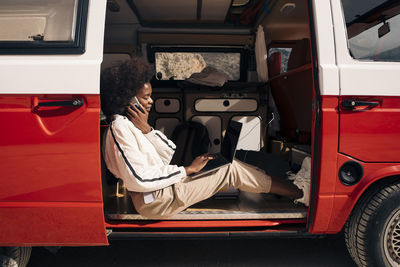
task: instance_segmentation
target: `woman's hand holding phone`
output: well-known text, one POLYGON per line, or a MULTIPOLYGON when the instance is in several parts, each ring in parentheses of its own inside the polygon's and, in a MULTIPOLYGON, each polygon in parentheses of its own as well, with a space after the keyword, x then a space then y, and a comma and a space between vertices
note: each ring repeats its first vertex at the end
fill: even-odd
POLYGON ((151 131, 151 127, 148 123, 148 119, 149 113, 142 107, 141 107, 139 103, 138 103, 133 102, 127 109, 126 116, 127 114, 127 116, 133 124, 145 134, 151 131))
POLYGON ((135 104, 134 102, 132 107, 132 105, 129 106, 133 109, 133 106, 135 107, 140 110, 140 111, 144 113, 144 109, 143 108, 140 104, 136 103, 135 104))

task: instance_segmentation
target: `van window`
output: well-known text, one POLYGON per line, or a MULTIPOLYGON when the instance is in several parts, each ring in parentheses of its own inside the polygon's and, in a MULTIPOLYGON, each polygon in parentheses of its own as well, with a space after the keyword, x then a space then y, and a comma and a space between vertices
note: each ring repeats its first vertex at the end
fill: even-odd
POLYGON ((400 1, 395 1, 373 0, 368 1, 362 0, 342 0, 342 2, 347 30, 348 42, 350 53, 356 59, 378 61, 400 61, 400 1))
POLYGON ((268 50, 268 57, 272 57, 270 56, 277 52, 281 53, 281 73, 287 72, 288 62, 290 54, 292 50, 292 48, 288 47, 273 47, 268 50))
POLYGON ((240 79, 240 67, 241 57, 240 53, 210 52, 155 52, 155 59, 156 73, 160 72, 162 75, 162 80, 184 80, 190 77, 191 74, 201 72, 205 67, 210 66, 224 73, 228 76, 228 80, 237 81, 240 79))
POLYGON ((85 1, 87 6, 87 0, 32 0, 28 1, 24 0, 2 0, 0 3, 0 45, 1 53, 13 52, 11 50, 20 48, 19 53, 34 48, 33 53, 39 53, 40 50, 52 48, 75 48, 79 46, 79 40, 85 37, 80 35, 84 26, 80 18, 87 15, 83 11, 85 1))

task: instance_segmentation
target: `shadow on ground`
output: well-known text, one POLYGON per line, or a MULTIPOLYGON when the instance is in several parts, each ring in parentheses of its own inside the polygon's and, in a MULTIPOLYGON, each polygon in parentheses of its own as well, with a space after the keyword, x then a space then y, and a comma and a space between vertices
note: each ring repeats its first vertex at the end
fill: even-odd
POLYGON ((328 236, 324 238, 279 238, 257 239, 237 239, 155 240, 115 241, 108 247, 62 247, 55 255, 42 248, 34 248, 29 267, 50 266, 58 267, 71 266, 78 267, 133 266, 278 266, 325 266, 355 266, 347 252, 342 236, 328 236))

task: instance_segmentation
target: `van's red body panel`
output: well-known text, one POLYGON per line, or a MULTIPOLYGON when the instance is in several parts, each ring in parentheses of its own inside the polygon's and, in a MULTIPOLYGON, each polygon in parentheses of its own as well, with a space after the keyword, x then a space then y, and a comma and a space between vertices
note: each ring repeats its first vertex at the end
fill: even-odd
POLYGON ((312 167, 316 169, 317 176, 313 181, 315 189, 314 194, 315 198, 311 200, 314 206, 310 219, 311 225, 310 231, 314 233, 324 233, 328 228, 334 203, 335 186, 337 178, 336 172, 337 154, 339 128, 338 123, 339 114, 337 109, 338 105, 338 96, 321 96, 321 110, 320 127, 318 133, 319 143, 315 144, 319 147, 318 155, 313 155, 318 157, 318 165, 312 167))
POLYGON ((0 216, 1 220, 0 225, 2 229, 0 232, 0 244, 3 246, 72 246, 95 245, 103 245, 108 244, 104 231, 103 207, 102 203, 62 202, 0 202, 0 216))
POLYGON ((3 126, 0 135, 0 168, 2 172, 1 187, 8 190, 0 190, 0 244, 8 243, 39 244, 107 244, 104 232, 104 222, 102 198, 100 161, 99 118, 100 100, 98 95, 1 95, 0 100, 0 117, 3 126), (80 107, 57 106, 53 107, 38 107, 38 102, 67 100, 82 99, 85 103, 80 107))
POLYGON ((374 102, 379 103, 377 107, 360 107, 355 111, 349 111, 341 108, 340 117, 340 131, 339 152, 350 156, 364 162, 400 162, 400 144, 399 140, 400 126, 400 97, 380 96, 342 96, 341 100, 355 99, 362 101, 374 102))
MULTIPOLYGON (((2 188, 10 188, 0 192, 0 212, 2 232, 0 242, 9 245, 44 245, 48 244, 59 245, 107 244, 104 233, 105 228, 159 228, 250 227, 272 227, 284 224, 305 224, 305 220, 270 221, 266 220, 252 221, 240 221, 239 225, 228 221, 201 222, 175 221, 156 222, 149 224, 104 223, 101 193, 99 133, 99 96, 82 96, 9 95, 0 97, 0 117, 5 125, 16 125, 3 129, 0 154, 4 160, 0 163, 6 178, 2 180, 2 188), (60 115, 60 122, 51 121, 51 116, 46 117, 46 112, 39 115, 32 111, 32 104, 38 99, 64 99, 71 98, 85 98, 84 111, 77 109, 60 115), (24 173, 30 173, 29 179, 21 179, 24 173), (28 132, 24 129, 42 129, 28 132), (13 124, 17 120, 25 123, 13 124), (76 140, 67 144, 66 140, 76 140), (23 161, 29 164, 18 164, 23 161), (15 217, 19 223, 15 225, 15 217)), ((340 231, 357 200, 369 185, 381 178, 400 174, 400 164, 386 163, 360 163, 364 168, 364 177, 361 182, 354 186, 345 186, 339 181, 338 170, 343 162, 354 159, 338 151, 342 125, 339 119, 339 96, 322 96, 321 110, 322 114, 319 135, 319 163, 315 185, 314 209, 312 213, 310 232, 315 233, 335 233, 340 231)), ((389 98, 388 102, 394 104, 390 110, 392 114, 391 121, 396 120, 396 98, 389 98)), ((389 131, 389 137, 396 134, 389 131)), ((48 114, 55 112, 49 109, 48 114)), ((376 114, 385 114, 377 111, 376 114)))
MULTIPOLYGON (((368 187, 375 182, 381 179, 397 175, 400 175, 400 163, 364 163, 359 161, 364 170, 364 175, 360 182, 353 186, 344 186, 337 178, 334 208, 327 233, 336 233, 340 231, 358 200, 368 187)), ((342 164, 350 160, 355 160, 347 155, 338 154, 337 168, 337 172, 342 164)))
POLYGON ((322 114, 320 132, 320 150, 318 171, 318 178, 315 185, 316 191, 315 208, 311 220, 313 233, 336 233, 340 231, 361 195, 369 186, 380 179, 400 174, 400 162, 398 153, 400 149, 398 141, 400 130, 400 102, 398 97, 356 97, 365 101, 379 101, 381 106, 365 111, 342 111, 340 107, 340 100, 344 99, 355 98, 353 97, 323 96, 321 108, 322 114), (360 182, 352 186, 346 186, 340 182, 338 174, 340 167, 346 162, 351 160, 360 163, 364 171, 364 175, 360 182), (357 160, 362 157, 365 161, 357 160))

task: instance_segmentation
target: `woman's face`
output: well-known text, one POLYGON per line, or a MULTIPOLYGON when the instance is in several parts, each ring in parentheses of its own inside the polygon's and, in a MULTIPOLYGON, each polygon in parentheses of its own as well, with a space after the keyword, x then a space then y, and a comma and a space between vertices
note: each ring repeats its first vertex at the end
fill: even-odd
POLYGON ((146 83, 139 91, 138 89, 136 96, 140 104, 149 112, 150 112, 153 102, 152 98, 151 97, 152 91, 152 87, 150 83, 146 83))

